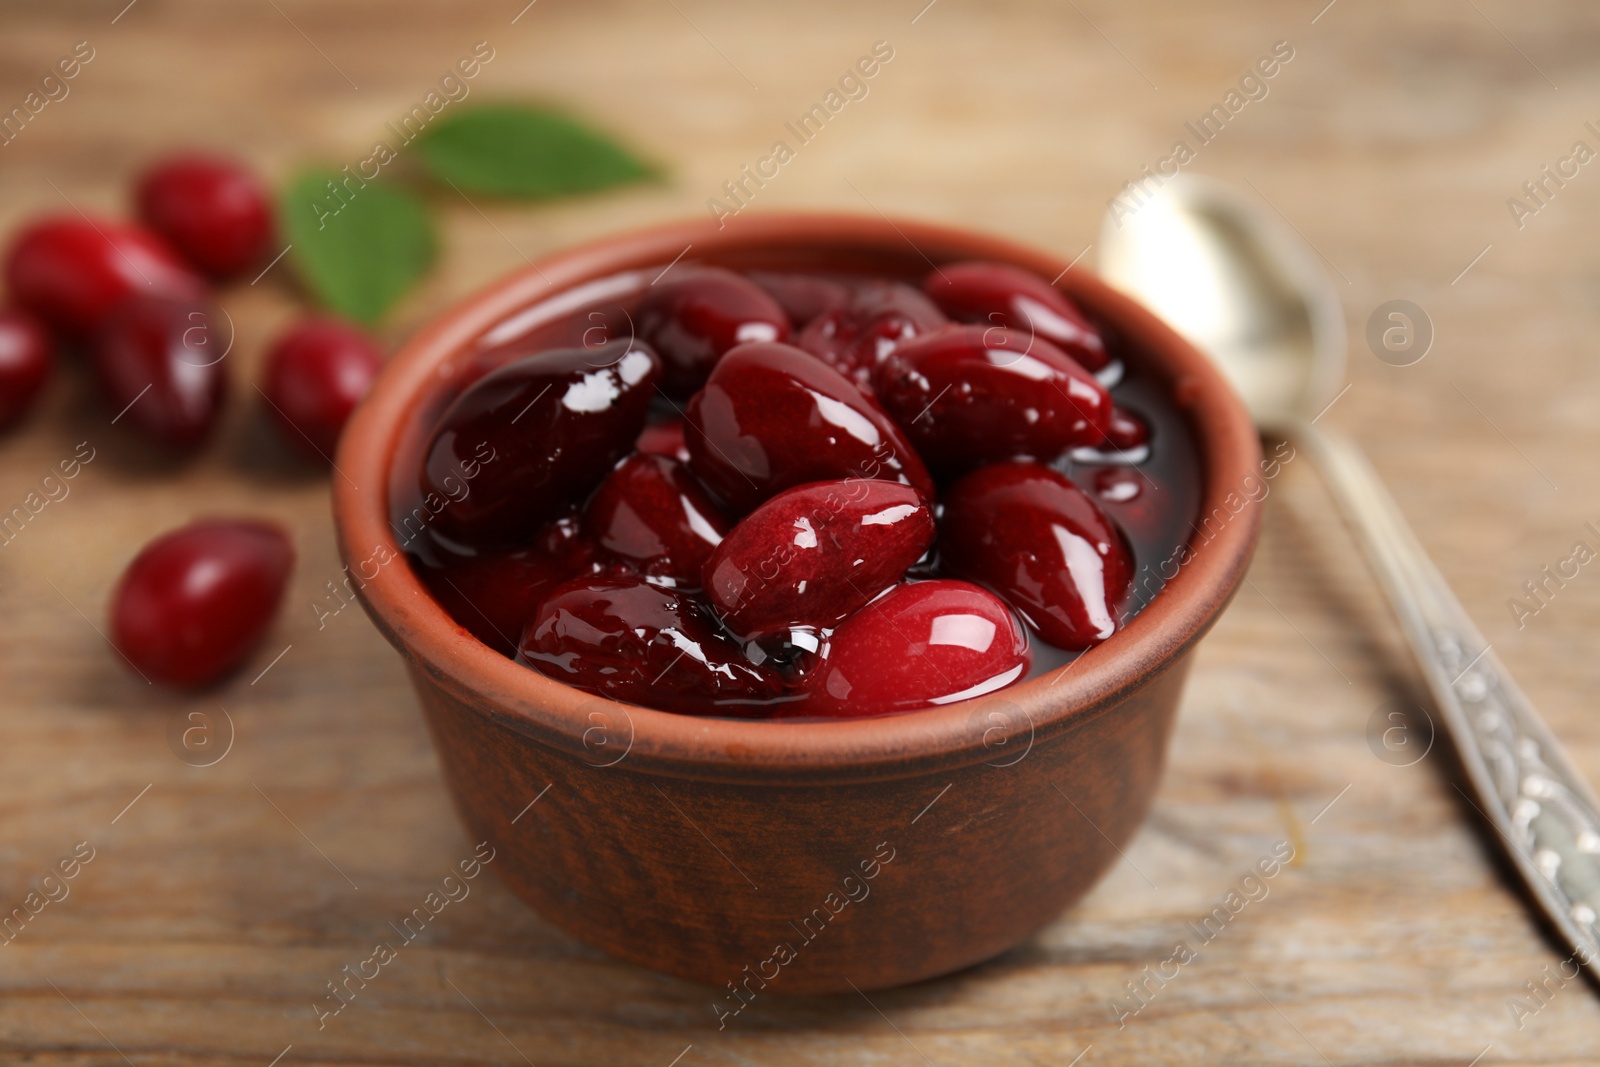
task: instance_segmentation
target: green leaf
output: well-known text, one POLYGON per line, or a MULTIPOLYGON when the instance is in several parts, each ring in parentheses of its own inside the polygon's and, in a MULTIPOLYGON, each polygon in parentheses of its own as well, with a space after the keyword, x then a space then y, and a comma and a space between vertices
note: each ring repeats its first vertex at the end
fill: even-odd
POLYGON ((426 209, 417 198, 402 190, 319 167, 301 172, 289 183, 280 200, 280 217, 301 278, 318 299, 330 309, 369 325, 378 321, 427 270, 435 256, 436 240, 426 209))
POLYGON ((525 198, 542 198, 590 191, 653 177, 656 171, 604 136, 556 112, 531 106, 496 104, 461 110, 443 118, 418 138, 417 147, 429 171, 438 179, 454 184, 461 192, 525 198))

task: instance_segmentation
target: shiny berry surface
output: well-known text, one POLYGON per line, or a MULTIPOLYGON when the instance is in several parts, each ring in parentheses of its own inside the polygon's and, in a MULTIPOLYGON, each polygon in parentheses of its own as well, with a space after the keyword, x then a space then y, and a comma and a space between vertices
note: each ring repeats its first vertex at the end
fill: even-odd
POLYGON ((682 419, 675 418, 660 422, 652 422, 642 430, 636 442, 637 451, 666 456, 684 462, 688 461, 689 455, 685 439, 685 425, 682 419))
POLYGON ((787 341, 790 323, 780 305, 760 287, 739 274, 716 268, 681 268, 670 277, 652 285, 635 315, 640 337, 656 349, 663 362, 663 390, 673 396, 687 397, 700 387, 723 354, 741 343, 787 341))
POLYGON ((597 281, 588 292, 557 291, 513 312, 463 364, 451 363, 457 391, 429 402, 435 416, 397 451, 389 507, 397 530, 423 535, 408 550, 412 564, 464 630, 523 664, 595 694, 696 715, 798 719, 876 716, 967 699, 1060 669, 1106 638, 1154 597, 1194 534, 1202 458, 1168 380, 1154 375, 1125 338, 1104 334, 1045 281, 996 264, 954 264, 926 279, 863 276, 855 262, 733 274, 682 263, 653 285, 635 270, 597 281), (682 330, 697 314, 671 283, 703 285, 715 319, 754 287, 777 309, 794 340, 737 344, 718 354, 717 328, 682 330), (567 416, 546 409, 585 369, 635 349, 651 352, 650 381, 590 383, 578 392, 599 399, 592 435, 564 435, 567 416), (674 396, 661 386, 675 366, 656 350, 689 339, 674 396), (509 452, 506 478, 490 476, 509 452))
POLYGON ((1091 372, 1100 369, 1110 361, 1101 334, 1066 296, 1039 276, 1001 263, 970 261, 944 265, 924 279, 923 289, 950 318, 962 322, 1005 327, 1050 341, 1091 372))
POLYGON ((13 301, 67 337, 86 338, 96 332, 115 308, 130 296, 200 297, 206 287, 161 237, 141 226, 73 215, 43 218, 15 235, 5 260, 6 282, 13 301))
POLYGON ((261 262, 274 233, 269 192, 251 171, 235 161, 205 156, 178 156, 156 163, 140 177, 136 190, 137 211, 143 222, 164 237, 196 269, 214 278, 229 278, 261 262))
POLYGON ((181 450, 195 448, 210 435, 221 412, 227 390, 225 359, 233 342, 228 323, 213 306, 203 301, 138 295, 123 303, 102 325, 92 344, 92 365, 107 404, 118 422, 165 446, 181 450))
POLYGON ((170 532, 149 543, 126 568, 112 599, 110 637, 117 650, 149 679, 177 686, 196 686, 213 682, 238 666, 259 643, 276 614, 294 563, 294 551, 285 531, 273 523, 208 518, 170 532))
POLYGON ((1149 429, 1145 422, 1137 416, 1118 407, 1113 412, 1106 430, 1103 446, 1115 452, 1130 452, 1149 442, 1149 429))
POLYGON ((915 489, 891 481, 853 479, 800 486, 779 493, 742 520, 715 550, 705 568, 705 587, 710 604, 730 631, 750 639, 777 637, 795 630, 818 630, 834 626, 900 579, 931 545, 936 531, 930 507, 915 489))
POLYGON ((598 550, 588 535, 584 526, 582 509, 575 504, 566 508, 556 517, 543 524, 531 538, 531 548, 557 561, 575 576, 597 561, 598 550))
POLYGON ((328 463, 333 458, 343 426, 357 403, 365 396, 383 363, 382 353, 371 339, 354 327, 334 319, 310 318, 297 323, 276 339, 266 354, 261 387, 270 414, 291 447, 328 463))
POLYGON ((1095 471, 1092 480, 1092 486, 1096 497, 1103 502, 1118 505, 1127 504, 1143 498, 1147 477, 1136 470, 1126 467, 1107 467, 1095 471))
POLYGON ((946 316, 922 293, 902 283, 872 280, 863 282, 851 290, 845 302, 816 316, 801 332, 795 344, 814 354, 865 391, 870 390, 873 373, 878 363, 897 345, 937 330, 948 323, 946 316))
POLYGON ((901 584, 849 617, 831 636, 827 658, 809 679, 807 700, 792 707, 794 714, 835 718, 873 716, 964 700, 998 690, 1024 677, 1030 665, 1030 650, 1026 632, 1006 604, 989 591, 963 581, 945 579, 901 584))
POLYGON ((514 547, 573 501, 581 501, 632 447, 647 417, 649 402, 660 376, 660 361, 646 345, 615 340, 599 347, 547 350, 508 364, 475 382, 445 411, 426 448, 419 477, 425 501, 440 504, 434 526, 448 538, 468 547, 514 547))
POLYGON ((1161 538, 1163 524, 1167 519, 1168 493, 1155 483, 1149 474, 1133 466, 1111 466, 1094 469, 1076 469, 1075 474, 1079 483, 1089 488, 1102 509, 1135 545, 1151 543, 1161 538))
POLYGON ((551 590, 573 576, 570 564, 533 550, 518 550, 448 560, 441 565, 419 568, 419 574, 435 598, 463 628, 484 644, 507 656, 514 656, 522 630, 551 590))
POLYGON ((874 381, 877 397, 930 466, 939 471, 965 470, 981 463, 1020 457, 1049 461, 1072 447, 1100 444, 1112 422, 1113 403, 1108 392, 1095 378, 1047 341, 1001 327, 956 326, 903 343, 878 366, 874 381))
POLYGON ((941 562, 947 573, 985 585, 999 594, 1049 643, 1067 650, 1083 650, 1109 638, 1118 628, 1118 612, 1128 592, 1133 574, 1132 558, 1121 533, 1092 498, 1061 473, 1038 464, 1014 462, 989 465, 968 475, 946 491, 940 538, 941 562))
POLYGON ((729 529, 729 521, 679 461, 665 456, 639 453, 624 460, 604 480, 588 503, 583 526, 600 550, 629 565, 635 572, 666 581, 678 589, 700 589, 702 568, 729 529))
POLYGON ((635 576, 578 579, 561 586, 551 594, 525 629, 520 642, 519 660, 562 682, 607 698, 689 714, 731 715, 777 698, 782 693, 782 680, 773 670, 751 663, 737 644, 721 634, 705 611, 683 592, 654 586, 635 576))
POLYGON ((905 481, 932 501, 935 489, 926 468, 894 423, 852 384, 813 356, 785 344, 744 345, 727 354, 689 405, 687 439, 691 466, 701 481, 736 514, 744 514, 780 491, 806 482, 859 478, 905 481))
POLYGON ((54 362, 53 346, 46 329, 30 314, 14 309, 0 309, 0 431, 20 420, 32 407, 50 377, 54 362))

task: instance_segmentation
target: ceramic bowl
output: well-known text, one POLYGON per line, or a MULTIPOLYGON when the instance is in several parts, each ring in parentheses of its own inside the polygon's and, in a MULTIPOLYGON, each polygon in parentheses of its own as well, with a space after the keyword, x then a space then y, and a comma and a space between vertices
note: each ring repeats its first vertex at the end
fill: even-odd
POLYGON ((1191 654, 1241 581, 1256 538, 1260 508, 1233 506, 1260 471, 1259 441, 1241 404, 1204 357, 1144 309, 1058 257, 973 232, 870 216, 780 214, 742 217, 725 229, 698 222, 609 237, 542 259, 464 301, 421 330, 387 366, 345 430, 332 483, 339 545, 367 612, 404 661, 437 747, 447 783, 472 840, 493 843, 495 869, 538 914, 579 940, 623 959, 712 986, 706 1001, 724 1025, 755 997, 894 986, 966 968, 1018 944, 1073 904, 1115 863, 1152 803, 1191 654), (1169 393, 1197 443, 1205 533, 1154 600, 1114 637, 1064 668, 979 699, 878 719, 833 722, 735 721, 677 715, 597 698, 518 665, 474 640, 433 600, 398 551, 388 495, 395 455, 491 336, 522 311, 570 288, 630 271, 656 272, 677 259, 744 269, 848 269, 908 277, 955 259, 1003 260, 1044 276, 1118 334, 1169 393))

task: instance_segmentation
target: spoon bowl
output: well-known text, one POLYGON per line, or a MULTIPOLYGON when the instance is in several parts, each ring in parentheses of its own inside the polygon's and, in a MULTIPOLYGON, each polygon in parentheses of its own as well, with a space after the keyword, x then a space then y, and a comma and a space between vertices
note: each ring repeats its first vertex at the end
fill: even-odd
POLYGON ((1345 330, 1338 295, 1314 255, 1293 233, 1229 186, 1210 178, 1182 175, 1166 183, 1133 212, 1105 218, 1100 241, 1100 274, 1112 285, 1133 294, 1214 360, 1244 400, 1258 427, 1281 432, 1296 420, 1314 416, 1333 396, 1345 372, 1345 330))

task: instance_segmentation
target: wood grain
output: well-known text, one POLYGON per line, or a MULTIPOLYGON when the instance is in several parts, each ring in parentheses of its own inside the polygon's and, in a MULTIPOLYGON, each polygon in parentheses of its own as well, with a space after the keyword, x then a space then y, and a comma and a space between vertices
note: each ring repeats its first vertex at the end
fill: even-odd
MULTIPOLYGON (((9 509, 82 440, 97 458, 0 553, 0 903, 7 913, 81 841, 95 857, 0 950, 0 1061, 39 1064, 541 1064, 939 1064, 1426 1064, 1593 1063, 1600 1038, 1600 1001, 1581 981, 1557 987, 1520 1028, 1507 1003, 1560 966, 1461 794, 1446 745, 1411 767, 1387 766, 1368 749, 1368 720, 1390 701, 1421 699, 1392 623, 1308 464, 1292 462, 1268 497, 1266 534, 1248 586, 1199 654, 1155 812, 1120 864, 1082 905, 1000 960, 946 980, 873 996, 759 1002, 719 1033, 707 990, 606 960, 546 926, 485 875, 319 1032, 312 1004, 474 849, 458 827, 400 662, 353 607, 317 625, 316 603, 336 575, 324 474, 296 465, 264 425, 250 384, 262 345, 300 306, 282 268, 222 296, 239 329, 232 412, 215 444, 189 464, 163 461, 111 426, 76 366, 66 366, 37 417, 0 443, 0 506, 9 509), (255 661, 221 690, 189 698, 149 688, 119 664, 100 636, 108 587, 141 543, 191 515, 267 512, 293 525, 301 558, 287 610, 255 661), (1298 859, 1203 946, 1192 930, 1278 841, 1294 842, 1298 859), (172 718, 225 709, 235 727, 232 749, 213 767, 186 766, 168 745, 172 718), (1109 1005, 1182 939, 1198 952, 1119 1029, 1109 1005)), ((1505 203, 1599 119, 1600 10, 1572 0, 1545 3, 1161 3, 812 5, 676 3, 276 3, 0 4, 0 107, 9 111, 77 41, 91 41, 96 59, 0 155, 0 227, 45 210, 116 210, 138 165, 171 144, 220 145, 281 176, 301 160, 350 161, 480 39, 497 50, 472 91, 562 100, 672 168, 668 183, 536 209, 439 199, 446 237, 441 268, 387 330, 390 342, 525 257, 644 222, 695 214, 880 39, 896 50, 877 78, 757 194, 750 209, 813 206, 924 216, 991 230, 1075 255, 1093 240, 1105 204, 1281 40, 1295 56, 1191 166, 1255 188, 1324 255, 1346 301, 1353 387, 1327 417, 1364 443, 1460 596, 1591 778, 1600 778, 1600 732, 1592 713, 1600 576, 1584 570, 1520 629, 1506 602, 1600 518, 1600 378, 1591 349, 1600 328, 1600 171, 1585 167, 1518 229, 1505 203), (1400 369, 1375 360, 1362 337, 1371 310, 1395 297, 1420 303, 1438 334, 1423 362, 1400 369)))

